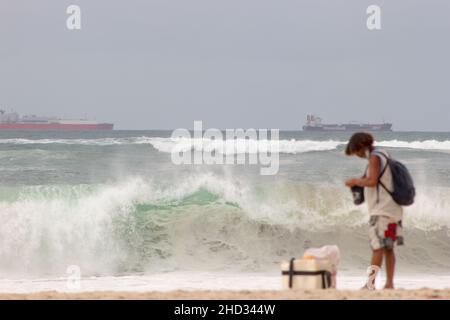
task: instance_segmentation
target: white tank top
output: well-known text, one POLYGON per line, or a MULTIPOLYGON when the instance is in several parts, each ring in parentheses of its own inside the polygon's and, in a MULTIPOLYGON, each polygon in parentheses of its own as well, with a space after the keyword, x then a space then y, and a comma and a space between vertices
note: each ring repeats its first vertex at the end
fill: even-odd
MULTIPOLYGON (((377 186, 373 187, 365 187, 365 198, 368 206, 369 214, 372 216, 380 215, 389 217, 397 221, 403 220, 403 208, 394 201, 389 193, 380 185, 377 192, 377 186)), ((392 192, 393 188, 392 174, 390 169, 387 165, 387 160, 381 153, 389 157, 388 153, 381 149, 375 148, 370 155, 375 155, 379 157, 381 163, 380 174, 386 166, 386 169, 380 179, 383 184, 392 192)))

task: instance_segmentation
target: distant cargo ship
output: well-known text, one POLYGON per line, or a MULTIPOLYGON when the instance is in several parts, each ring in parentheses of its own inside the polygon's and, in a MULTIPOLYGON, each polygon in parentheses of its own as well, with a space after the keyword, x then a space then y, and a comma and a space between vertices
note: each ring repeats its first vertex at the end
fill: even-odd
POLYGON ((312 115, 308 115, 306 125, 302 126, 304 131, 392 131, 392 123, 370 124, 360 124, 356 123, 338 124, 323 124, 321 117, 316 117, 312 115))
POLYGON ((33 115, 21 116, 15 112, 6 113, 4 110, 0 110, 0 130, 41 130, 76 131, 99 130, 113 130, 114 125, 110 123, 102 123, 85 119, 62 119, 55 117, 45 117, 33 115))

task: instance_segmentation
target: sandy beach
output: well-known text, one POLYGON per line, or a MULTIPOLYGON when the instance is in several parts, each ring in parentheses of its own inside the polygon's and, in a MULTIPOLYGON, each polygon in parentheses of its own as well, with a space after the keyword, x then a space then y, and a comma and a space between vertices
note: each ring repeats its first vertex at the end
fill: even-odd
POLYGON ((371 291, 363 290, 321 290, 299 291, 232 291, 187 291, 153 292, 124 292, 106 291, 74 293, 63 293, 55 291, 21 294, 0 294, 0 299, 3 300, 17 299, 22 300, 43 300, 51 299, 58 300, 75 299, 88 300, 109 299, 120 300, 124 299, 141 300, 241 300, 253 299, 258 300, 362 300, 368 299, 373 300, 390 300, 421 299, 419 300, 442 299, 446 300, 450 299, 450 289, 434 289, 425 288, 412 290, 408 289, 384 290, 371 291))

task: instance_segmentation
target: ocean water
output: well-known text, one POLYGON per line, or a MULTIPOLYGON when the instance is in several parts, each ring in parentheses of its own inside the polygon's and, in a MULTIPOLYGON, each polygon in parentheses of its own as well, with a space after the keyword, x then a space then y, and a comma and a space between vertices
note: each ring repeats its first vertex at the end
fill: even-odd
MULTIPOLYGON (((261 176, 259 165, 174 165, 169 152, 175 143, 170 137, 171 131, 113 131, 109 132, 0 132, 0 291, 10 291, 17 287, 24 291, 60 287, 67 275, 67 267, 79 266, 83 279, 94 281, 96 289, 132 289, 151 282, 155 291, 173 288, 274 288, 279 285, 279 263, 294 256, 301 256, 306 248, 332 244, 338 245, 342 255, 338 273, 344 277, 343 288, 351 287, 352 279, 363 277, 370 260, 370 250, 366 234, 368 216, 365 206, 354 207, 349 190, 343 185, 346 178, 361 175, 367 165, 363 160, 346 157, 343 152, 349 133, 280 132, 280 167, 277 176, 261 176)), ((397 274, 407 288, 410 284, 450 286, 450 133, 393 132, 376 134, 377 144, 407 165, 414 177, 417 188, 416 204, 405 209, 404 221, 406 245, 397 249, 397 274)))

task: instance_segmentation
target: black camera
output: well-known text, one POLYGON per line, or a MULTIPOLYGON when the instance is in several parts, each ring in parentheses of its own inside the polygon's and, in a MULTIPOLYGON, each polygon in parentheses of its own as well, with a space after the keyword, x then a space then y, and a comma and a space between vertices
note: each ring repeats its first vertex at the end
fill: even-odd
POLYGON ((355 205, 359 205, 361 204, 365 201, 364 194, 364 187, 357 186, 353 186, 351 189, 352 194, 353 198, 353 201, 355 205))

